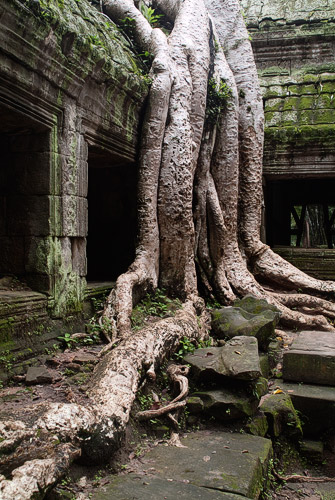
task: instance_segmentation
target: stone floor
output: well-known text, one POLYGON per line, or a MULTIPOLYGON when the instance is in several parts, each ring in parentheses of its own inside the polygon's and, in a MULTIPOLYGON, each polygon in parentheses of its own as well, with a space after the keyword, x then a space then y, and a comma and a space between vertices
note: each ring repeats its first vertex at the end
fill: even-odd
POLYGON ((173 500, 177 498, 219 500, 257 499, 262 491, 267 468, 272 455, 272 445, 270 440, 245 434, 205 430, 186 434, 181 441, 184 447, 180 448, 160 444, 152 449, 143 457, 136 470, 131 472, 114 476, 109 484, 101 488, 93 496, 93 500, 103 500, 113 498, 113 500, 127 500, 162 499, 173 500))

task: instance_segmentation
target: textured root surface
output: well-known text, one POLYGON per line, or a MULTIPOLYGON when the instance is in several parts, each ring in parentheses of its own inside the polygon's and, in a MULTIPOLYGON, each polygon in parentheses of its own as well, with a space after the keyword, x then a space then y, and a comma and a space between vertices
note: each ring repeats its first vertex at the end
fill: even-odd
MULTIPOLYGON (((9 463, 16 449, 25 442, 28 447, 33 435, 37 458, 15 466, 14 460, 8 471, 8 476, 0 478, 1 500, 26 500, 37 497, 37 491, 41 496, 62 477, 72 461, 82 453, 82 457, 92 463, 102 463, 109 459, 120 445, 130 413, 139 385, 147 377, 152 377, 154 368, 160 364, 167 354, 177 347, 181 338, 198 339, 204 338, 207 334, 208 315, 199 301, 197 312, 191 302, 187 302, 182 309, 177 311, 175 317, 166 318, 122 341, 119 346, 105 356, 94 372, 89 393, 91 398, 85 407, 75 404, 54 403, 40 405, 35 418, 29 418, 26 423, 9 421, 0 423, 3 439, 0 444, 3 450, 7 449, 9 463), (61 440, 69 443, 56 445, 61 440)), ((174 405, 183 405, 185 401, 179 401, 185 394, 185 387, 183 383, 180 387, 181 393, 174 401, 174 405)))
POLYGON ((254 271, 255 275, 282 286, 289 289, 295 290, 300 289, 303 291, 310 293, 316 292, 322 294, 335 298, 335 283, 330 281, 325 281, 319 280, 307 275, 282 258, 282 257, 276 254, 268 247, 264 245, 264 247, 255 260, 254 265, 254 271))

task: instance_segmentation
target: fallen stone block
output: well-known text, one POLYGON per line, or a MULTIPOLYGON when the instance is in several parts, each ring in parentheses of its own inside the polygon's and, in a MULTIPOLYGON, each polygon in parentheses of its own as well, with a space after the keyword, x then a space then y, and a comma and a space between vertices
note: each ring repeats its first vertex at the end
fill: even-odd
POLYGON ((244 496, 217 491, 176 480, 172 478, 163 478, 139 475, 132 473, 125 476, 119 476, 115 479, 106 487, 102 488, 94 495, 93 500, 123 500, 134 499, 143 500, 174 499, 178 498, 185 500, 249 500, 244 496))
POLYGON ((227 342, 223 347, 214 347, 197 349, 194 353, 185 356, 184 362, 191 365, 193 376, 200 381, 211 381, 218 380, 223 377, 234 378, 240 380, 254 380, 261 376, 261 371, 259 362, 257 338, 253 337, 237 337, 227 342))
POLYGON ((49 370, 44 366, 39 366, 35 367, 29 367, 25 379, 26 385, 46 384, 50 384, 56 381, 62 379, 59 373, 53 370, 49 370))
POLYGON ((273 311, 270 309, 266 309, 259 313, 255 314, 249 312, 239 307, 233 307, 229 306, 218 309, 212 311, 212 329, 214 333, 219 339, 224 338, 232 338, 238 336, 253 336, 257 338, 260 349, 266 350, 270 342, 275 337, 275 330, 278 320, 278 313, 273 311))
POLYGON ((250 434, 263 437, 267 434, 268 430, 268 423, 266 415, 262 412, 258 412, 256 415, 255 414, 246 425, 246 429, 250 434))
POLYGON ((285 393, 280 393, 278 394, 270 394, 264 397, 260 404, 259 408, 266 416, 268 420, 269 430, 270 434, 277 437, 284 435, 297 439, 302 437, 302 429, 300 420, 289 395, 285 393))
MULTIPOLYGON (((246 391, 223 388, 213 390, 201 391, 192 394, 191 398, 199 398, 203 404, 203 412, 208 415, 222 421, 230 421, 252 416, 256 412, 259 400, 252 396, 248 395, 246 391)), ((200 407, 198 403, 196 410, 196 414, 200 412, 200 407)), ((190 411, 195 406, 191 404, 190 411)))
POLYGON ((284 380, 317 384, 331 385, 335 386, 335 334, 332 332, 310 331, 302 331, 299 335, 293 342, 290 348, 283 356, 283 376, 284 380))
POLYGON ((234 307, 238 307, 250 313, 257 315, 261 314, 266 311, 270 311, 274 313, 274 317, 276 320, 276 324, 278 324, 280 318, 281 312, 275 306, 270 304, 264 299, 259 299, 251 295, 247 295, 241 299, 234 300, 234 307))

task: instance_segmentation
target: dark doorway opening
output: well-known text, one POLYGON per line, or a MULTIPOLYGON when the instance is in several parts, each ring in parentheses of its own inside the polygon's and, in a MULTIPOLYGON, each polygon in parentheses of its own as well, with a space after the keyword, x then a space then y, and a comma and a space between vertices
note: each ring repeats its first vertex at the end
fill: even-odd
POLYGON ((287 246, 309 248, 334 248, 335 244, 335 179, 331 178, 323 179, 298 179, 274 181, 267 181, 265 194, 266 214, 266 227, 267 243, 272 247, 287 246))
POLYGON ((49 292, 49 279, 47 275, 46 266, 47 255, 43 251, 45 238, 49 233, 50 205, 50 132, 47 128, 23 114, 17 112, 11 108, 0 105, 0 138, 1 154, 0 177, 0 278, 11 276, 18 278, 28 284, 33 290, 49 292))
POLYGON ((88 164, 88 227, 87 250, 87 281, 114 281, 121 273, 125 272, 135 258, 136 222, 137 173, 135 164, 127 162, 120 163, 120 158, 116 158, 111 154, 89 147, 88 164))

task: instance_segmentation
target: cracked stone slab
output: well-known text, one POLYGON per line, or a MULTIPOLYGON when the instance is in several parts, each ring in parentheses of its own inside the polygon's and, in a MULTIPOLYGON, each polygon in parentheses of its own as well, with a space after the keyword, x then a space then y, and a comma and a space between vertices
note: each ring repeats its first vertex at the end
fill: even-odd
POLYGON ((184 358, 184 362, 191 365, 192 371, 196 378, 202 381, 213 380, 213 377, 229 377, 241 380, 253 380, 261 377, 261 371, 258 350, 258 343, 256 337, 238 336, 228 341, 223 347, 217 347, 203 348, 195 350, 193 354, 189 354, 184 358))
POLYGON ((272 456, 272 445, 270 440, 261 437, 244 434, 236 434, 227 432, 200 431, 186 435, 181 441, 185 447, 181 448, 160 444, 148 452, 141 460, 140 469, 127 475, 121 475, 114 477, 105 489, 94 496, 94 500, 103 500, 109 498, 116 500, 125 500, 131 498, 143 500, 159 498, 173 500, 177 497, 188 499, 238 500, 257 499, 263 487, 269 460, 272 456))
POLYGON ((283 376, 284 380, 300 382, 335 386, 335 335, 333 332, 311 331, 302 331, 292 344, 290 348, 283 356, 283 376))
POLYGON ((162 478, 141 476, 133 473, 126 476, 120 476, 113 481, 104 491, 99 491, 93 498, 93 500, 130 500, 156 500, 161 499, 174 500, 178 499, 189 500, 251 500, 243 496, 200 487, 194 485, 162 478))

